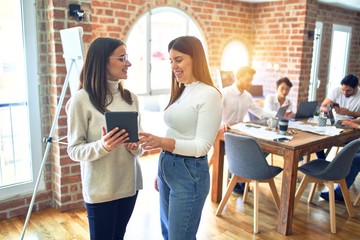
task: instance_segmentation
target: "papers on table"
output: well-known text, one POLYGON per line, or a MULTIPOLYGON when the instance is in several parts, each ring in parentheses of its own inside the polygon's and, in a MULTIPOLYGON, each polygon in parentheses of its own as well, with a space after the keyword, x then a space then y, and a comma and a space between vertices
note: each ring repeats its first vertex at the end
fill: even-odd
POLYGON ((289 121, 289 128, 300 129, 298 130, 305 131, 321 135, 334 136, 339 135, 342 131, 342 129, 337 128, 334 126, 330 126, 320 127, 316 125, 313 125, 301 122, 302 121, 289 121))
MULTIPOLYGON (((257 138, 269 140, 273 140, 279 138, 286 138, 290 140, 294 137, 292 136, 282 135, 277 132, 271 131, 266 127, 261 126, 249 123, 239 123, 230 127, 233 129, 238 130, 246 134, 257 138)), ((342 129, 337 128, 334 126, 318 127, 320 126, 308 124, 300 121, 289 121, 289 128, 296 129, 309 132, 316 134, 322 135, 333 136, 339 135, 342 131, 342 129)))
POLYGON ((291 136, 284 135, 278 134, 277 130, 276 132, 268 130, 266 129, 268 128, 257 125, 249 123, 239 123, 232 126, 230 127, 233 129, 238 130, 248 135, 258 138, 262 139, 271 140, 279 138, 286 138, 290 140, 294 137, 291 136))

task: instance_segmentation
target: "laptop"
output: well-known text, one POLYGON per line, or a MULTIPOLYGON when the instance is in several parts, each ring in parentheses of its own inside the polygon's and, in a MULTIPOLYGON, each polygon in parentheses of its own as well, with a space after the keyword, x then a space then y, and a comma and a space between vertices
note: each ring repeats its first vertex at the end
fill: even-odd
POLYGON ((336 127, 339 128, 346 129, 351 127, 344 125, 343 124, 342 126, 341 121, 338 120, 337 122, 336 120, 333 113, 333 108, 330 108, 330 112, 329 110, 328 114, 330 121, 331 125, 336 127))
POLYGON ((303 101, 305 102, 300 102, 298 109, 295 115, 291 120, 296 120, 300 119, 313 117, 315 111, 317 107, 318 103, 317 101, 303 101))
MULTIPOLYGON (((289 107, 289 105, 285 105, 287 106, 280 107, 278 110, 276 115, 275 116, 275 117, 281 119, 279 118, 284 118, 284 116, 286 112, 289 107)), ((264 126, 268 126, 267 122, 268 118, 265 118, 261 119, 255 119, 249 122, 256 124, 264 126)))

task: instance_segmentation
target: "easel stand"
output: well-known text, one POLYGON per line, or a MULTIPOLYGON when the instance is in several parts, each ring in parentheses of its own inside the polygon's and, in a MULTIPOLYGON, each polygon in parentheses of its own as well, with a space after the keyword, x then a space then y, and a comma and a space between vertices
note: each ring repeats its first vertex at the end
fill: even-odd
POLYGON ((69 83, 70 74, 72 70, 73 65, 75 64, 75 69, 76 67, 75 58, 70 59, 72 60, 70 65, 69 70, 67 73, 58 104, 49 135, 46 139, 45 141, 47 142, 46 148, 43 156, 41 165, 39 170, 38 175, 34 189, 29 207, 24 225, 22 231, 21 238, 19 239, 23 240, 28 222, 30 218, 34 203, 36 196, 37 191, 40 180, 50 149, 51 145, 54 141, 53 142, 53 137, 54 133, 63 103, 69 83))

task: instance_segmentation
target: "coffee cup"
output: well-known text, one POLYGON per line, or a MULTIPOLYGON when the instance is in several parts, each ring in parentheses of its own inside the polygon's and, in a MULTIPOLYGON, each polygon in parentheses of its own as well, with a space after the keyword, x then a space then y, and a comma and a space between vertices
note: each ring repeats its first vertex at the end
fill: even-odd
POLYGON ((327 123, 327 118, 322 116, 319 116, 318 120, 319 126, 320 127, 325 127, 327 123))
POLYGON ((267 120, 267 124, 268 126, 271 130, 275 130, 278 124, 278 119, 276 118, 271 117, 267 120))
POLYGON ((280 119, 279 122, 279 134, 283 135, 287 135, 286 134, 288 127, 289 120, 287 119, 280 119))

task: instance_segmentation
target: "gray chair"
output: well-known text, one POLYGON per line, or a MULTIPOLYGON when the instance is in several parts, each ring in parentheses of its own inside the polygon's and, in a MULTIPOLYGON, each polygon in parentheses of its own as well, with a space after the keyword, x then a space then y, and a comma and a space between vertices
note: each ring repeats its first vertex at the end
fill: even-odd
POLYGON ((321 159, 313 160, 301 166, 298 170, 305 174, 295 194, 295 204, 299 201, 308 183, 314 183, 310 191, 308 202, 311 202, 317 184, 322 183, 326 184, 329 189, 329 198, 330 220, 331 233, 336 233, 335 205, 334 188, 334 183, 339 183, 344 199, 349 216, 354 218, 354 214, 348 189, 345 180, 345 178, 349 173, 353 157, 360 147, 360 139, 352 141, 344 146, 331 162, 321 159))
POLYGON ((249 181, 254 183, 254 224, 253 228, 255 233, 258 233, 258 203, 259 199, 258 192, 258 182, 268 182, 270 186, 275 204, 278 211, 280 202, 279 196, 273 178, 279 174, 282 170, 282 168, 274 166, 270 166, 267 162, 261 149, 257 143, 253 138, 234 134, 227 132, 224 134, 225 142, 225 150, 229 168, 232 175, 232 177, 228 185, 225 195, 221 201, 216 212, 216 216, 220 216, 228 199, 237 182, 246 182, 243 199, 245 203, 249 185, 249 181))

